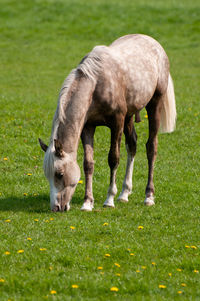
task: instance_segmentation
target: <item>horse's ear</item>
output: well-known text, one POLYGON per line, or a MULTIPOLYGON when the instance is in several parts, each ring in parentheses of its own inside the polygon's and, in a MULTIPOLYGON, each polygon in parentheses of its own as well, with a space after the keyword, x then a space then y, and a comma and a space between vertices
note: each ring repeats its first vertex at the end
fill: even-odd
POLYGON ((55 150, 55 154, 56 156, 61 158, 62 156, 63 158, 64 151, 63 153, 63 148, 62 144, 58 139, 54 139, 55 150))
POLYGON ((38 139, 42 150, 43 150, 45 153, 48 147, 40 138, 38 139))

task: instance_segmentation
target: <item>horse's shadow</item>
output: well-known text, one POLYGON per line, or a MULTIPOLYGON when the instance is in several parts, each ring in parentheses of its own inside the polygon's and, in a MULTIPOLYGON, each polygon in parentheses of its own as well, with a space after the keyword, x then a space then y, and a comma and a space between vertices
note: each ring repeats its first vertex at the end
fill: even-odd
POLYGON ((1 212, 5 211, 20 212, 47 212, 50 210, 49 205, 49 200, 47 195, 29 196, 19 197, 12 195, 11 195, 4 198, 1 198, 0 203, 0 210, 1 212))
MULTIPOLYGON (((6 212, 10 211, 15 212, 26 212, 43 213, 47 213, 51 212, 50 207, 49 195, 45 194, 41 195, 35 196, 33 196, 15 197, 17 196, 9 196, 0 199, 0 212, 6 212)), ((81 204, 82 200, 78 196, 74 196, 71 202, 74 204, 81 204)))

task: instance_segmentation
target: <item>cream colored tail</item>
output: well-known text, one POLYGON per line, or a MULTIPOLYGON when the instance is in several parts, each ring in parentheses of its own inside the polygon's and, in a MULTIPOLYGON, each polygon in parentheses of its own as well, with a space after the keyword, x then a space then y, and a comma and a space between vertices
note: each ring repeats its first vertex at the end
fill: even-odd
POLYGON ((176 122, 176 107, 174 89, 173 82, 170 74, 169 73, 168 82, 168 86, 166 96, 163 102, 163 104, 161 112, 161 132, 164 133, 169 133, 174 131, 175 130, 176 122))

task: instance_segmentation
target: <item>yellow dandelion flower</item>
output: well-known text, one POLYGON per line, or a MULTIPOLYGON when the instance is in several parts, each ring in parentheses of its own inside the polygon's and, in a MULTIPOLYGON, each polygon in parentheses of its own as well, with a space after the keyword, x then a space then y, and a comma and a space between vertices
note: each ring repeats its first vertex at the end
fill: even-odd
POLYGON ((139 227, 138 225, 138 229, 141 230, 144 228, 144 227, 140 225, 139 227))
POLYGON ((184 293, 183 292, 179 290, 177 293, 180 294, 184 293))
POLYGON ((54 290, 51 290, 50 292, 51 294, 55 294, 58 293, 54 290))
POLYGON ((40 248, 40 251, 46 251, 48 249, 44 248, 40 248))
POLYGON ((136 273, 140 273, 140 270, 136 270, 136 273))
POLYGON ((120 290, 116 287, 112 287, 111 286, 110 291, 114 292, 118 292, 120 290))
POLYGON ((135 254, 134 253, 130 253, 130 256, 134 256, 135 254))
POLYGON ((73 288, 77 289, 78 288, 80 287, 76 284, 73 284, 72 287, 73 288))
POLYGON ((7 161, 8 161, 8 158, 6 157, 2 160, 7 161))
POLYGON ((121 276, 120 273, 116 273, 115 275, 117 276, 121 276))
POLYGON ((148 117, 147 113, 144 117, 147 118, 148 118, 148 117))
POLYGON ((161 284, 160 283, 159 288, 164 288, 162 289, 166 288, 166 286, 161 284))
POLYGON ((96 269, 101 270, 104 268, 101 266, 100 266, 96 269))
POLYGON ((76 228, 74 226, 70 226, 70 229, 73 230, 76 228))
POLYGON ((28 176, 31 176, 33 174, 31 173, 27 173, 28 176))
POLYGON ((50 271, 54 269, 53 268, 51 265, 49 268, 50 271))
POLYGON ((39 220, 38 219, 34 219, 34 221, 38 222, 39 220))
POLYGON ((131 251, 130 247, 129 249, 128 247, 127 251, 131 251))
POLYGON ((196 273, 200 273, 198 272, 200 271, 195 269, 194 272, 196 273))
POLYGON ((5 222, 10 223, 11 221, 12 220, 9 219, 5 220, 5 222))
POLYGON ((79 184, 83 184, 83 180, 79 180, 78 182, 79 184))
POLYGON ((29 193, 24 193, 24 196, 27 196, 28 194, 29 193))
POLYGON ((120 264, 116 263, 113 264, 117 267, 120 267, 120 264))
POLYGON ((146 269, 146 266, 142 266, 141 265, 142 269, 146 269))
POLYGON ((190 248, 190 246, 186 245, 185 244, 185 248, 190 248))
POLYGON ((183 287, 184 287, 188 286, 184 283, 181 283, 182 288, 183 287))
POLYGON ((0 283, 4 283, 6 281, 2 278, 0 278, 0 283))
POLYGON ((7 251, 3 253, 6 255, 10 255, 10 253, 11 252, 7 251))
POLYGON ((172 274, 173 273, 168 273, 168 277, 169 275, 171 278, 172 274))
POLYGON ((46 223, 50 222, 48 221, 50 220, 45 220, 46 223))
POLYGON ((55 218, 50 218, 50 221, 53 221, 54 219, 55 218))
POLYGON ((24 251, 25 250, 21 249, 16 252, 20 254, 24 253, 24 251))
POLYGON ((107 253, 106 255, 105 253, 105 257, 110 257, 111 255, 107 253))
POLYGON ((192 249, 197 249, 197 247, 195 246, 191 246, 192 249))
POLYGON ((180 272, 183 270, 179 268, 178 269, 177 267, 177 271, 180 272))
POLYGON ((102 225, 104 226, 108 226, 108 223, 106 222, 102 225))
POLYGON ((152 265, 155 266, 157 264, 154 262, 152 262, 152 265))
POLYGON ((29 237, 28 236, 27 240, 30 241, 33 239, 29 237))

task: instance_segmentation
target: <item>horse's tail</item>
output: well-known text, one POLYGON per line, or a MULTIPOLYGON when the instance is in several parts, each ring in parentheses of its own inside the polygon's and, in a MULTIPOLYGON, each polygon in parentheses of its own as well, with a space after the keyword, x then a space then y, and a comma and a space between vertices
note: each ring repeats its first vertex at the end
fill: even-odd
POLYGON ((168 81, 168 85, 166 95, 163 102, 161 112, 161 132, 164 133, 169 133, 174 131, 175 130, 176 120, 176 107, 175 98, 173 81, 170 74, 169 73, 168 81))

